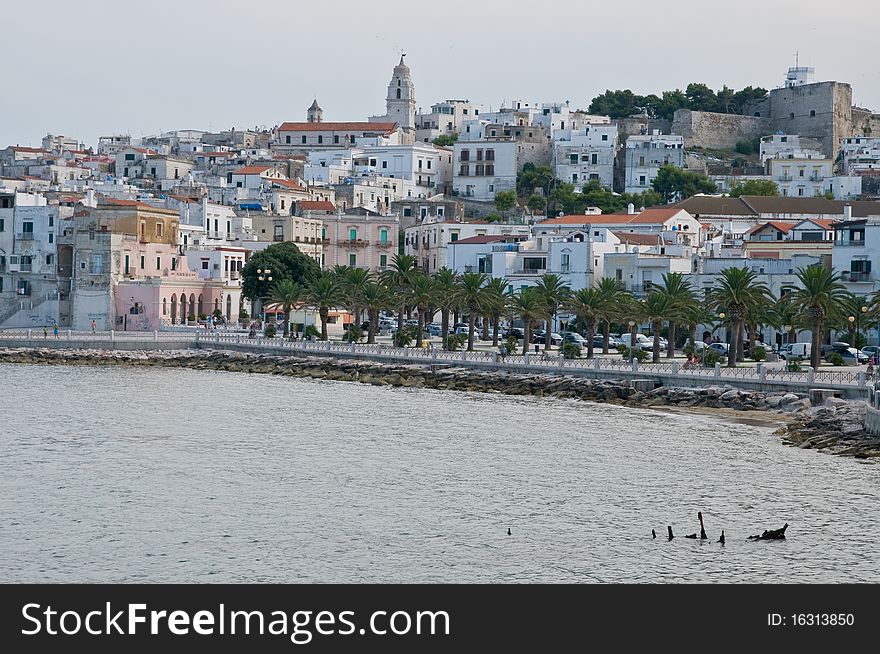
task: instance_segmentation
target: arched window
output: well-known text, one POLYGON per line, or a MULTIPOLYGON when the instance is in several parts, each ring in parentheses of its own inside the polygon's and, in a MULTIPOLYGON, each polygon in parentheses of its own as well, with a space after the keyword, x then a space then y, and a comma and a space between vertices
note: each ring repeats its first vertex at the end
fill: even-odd
POLYGON ((401 99, 401 90, 399 87, 397 90, 397 99, 401 99))
POLYGON ((162 305, 162 314, 163 316, 167 315, 167 298, 163 298, 162 305))
POLYGON ((353 241, 357 240, 357 229, 353 227, 349 227, 349 241, 353 241))
POLYGON ((815 110, 811 110, 810 113, 810 117, 814 117, 816 116, 816 112, 815 110))
POLYGON ((795 117, 795 115, 792 111, 790 114, 790 119, 794 119, 795 117))
POLYGON ((215 311, 219 310, 219 299, 215 298, 214 301, 214 309, 215 311))

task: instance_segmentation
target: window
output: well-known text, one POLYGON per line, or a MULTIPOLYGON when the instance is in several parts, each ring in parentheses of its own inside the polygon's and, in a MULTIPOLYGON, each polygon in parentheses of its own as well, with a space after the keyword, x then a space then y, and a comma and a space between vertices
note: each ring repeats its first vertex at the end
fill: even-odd
POLYGON ((814 117, 816 116, 816 112, 815 110, 811 110, 810 113, 810 117, 814 117))
POLYGON ((145 256, 143 255, 141 255, 140 260, 140 267, 142 270, 145 269, 145 256))
POLYGON ((380 243, 387 243, 388 241, 388 231, 386 228, 382 228, 381 230, 380 228, 380 243))
POLYGON ((570 157, 570 164, 577 164, 578 162, 578 155, 576 154, 571 154, 570 157))
POLYGON ((455 242, 457 241, 459 237, 459 233, 457 232, 451 232, 450 235, 450 240, 451 242, 455 242))
POLYGON ((174 256, 171 260, 171 270, 173 271, 177 269, 177 258, 175 257, 174 256))
POLYGON ((130 274, 130 257, 127 253, 125 256, 124 265, 124 274, 126 275, 130 274))
POLYGON ((490 135, 494 137, 495 136, 497 135, 497 131, 495 129, 491 129, 493 130, 490 130, 490 135))
POLYGON ((352 227, 353 228, 349 228, 349 241, 353 241, 357 240, 357 229, 352 227))
POLYGON ((578 177, 577 173, 573 173, 572 176, 572 182, 575 183, 578 181, 578 177))
POLYGON ((401 90, 399 87, 396 92, 396 95, 397 99, 401 99, 401 90))
POLYGON ((53 227, 54 225, 54 216, 52 216, 50 215, 48 219, 48 225, 49 227, 53 227))
MULTIPOLYGON (((382 162, 382 167, 383 169, 387 169, 387 162, 388 161, 384 160, 382 162)), ((420 161, 419 159, 419 166, 418 166, 421 170, 422 163, 421 159, 420 161)))
POLYGON ((334 135, 333 140, 334 138, 334 144, 338 144, 339 142, 339 135, 334 135))
POLYGON ((33 234, 33 222, 23 222, 22 225, 22 230, 24 234, 33 234))
POLYGON ((151 175, 154 176, 156 175, 156 169, 155 167, 151 167, 151 175))
POLYGON ((0 232, 3 232, 5 229, 5 220, 1 218, 0 219, 0 232))
POLYGON ((372 167, 376 167, 377 163, 377 159, 375 158, 370 158, 369 161, 369 166, 372 167))
POLYGON ((597 153, 593 153, 592 155, 591 162, 593 165, 597 165, 598 163, 598 155, 597 153))
POLYGON ((161 270, 161 258, 162 257, 158 256, 156 258, 156 268, 157 270, 161 270))
POLYGON ((45 260, 47 266, 50 266, 54 264, 54 255, 52 254, 47 254, 45 260))
POLYGON ((306 135, 302 135, 301 138, 301 142, 302 144, 306 144, 307 143, 307 139, 306 135))
POLYGON ((354 269, 357 265, 357 255, 354 253, 350 253, 349 256, 349 263, 348 265, 354 269))
POLYGON ((126 153, 124 157, 125 161, 134 161, 135 157, 136 156, 132 153, 126 153))
POLYGON ((284 236, 283 235, 283 225, 274 225, 274 241, 283 241, 284 236))
POLYGON ((318 144, 322 144, 323 142, 323 137, 322 135, 318 135, 317 140, 318 144))
POLYGON ((464 149, 460 151, 460 156, 459 158, 461 162, 465 162, 469 161, 469 151, 468 149, 464 149))
MULTIPOLYGON (((403 210, 403 216, 406 217, 411 217, 412 215, 412 211, 411 207, 404 207, 403 210)), ((1 229, 0 229, 1 232, 3 230, 1 229)))
POLYGON ((792 111, 790 114, 790 119, 794 119, 795 117, 795 115, 792 111))
POLYGON ((484 174, 484 165, 482 164, 477 164, 475 167, 475 176, 483 176, 484 174))
POLYGON ((282 198, 280 201, 280 206, 281 210, 284 210, 285 208, 285 200, 282 198))
POLYGON ((383 268, 387 267, 387 255, 383 254, 381 255, 380 256, 380 267, 383 268))
POLYGON ((209 266, 209 261, 207 260, 202 260, 201 265, 201 269, 204 270, 208 270, 209 266))
POLYGON ((601 138, 602 141, 608 141, 608 136, 607 134, 603 134, 601 138))
POLYGON ((52 244, 54 241, 54 235, 53 233, 49 233, 48 236, 48 243, 52 244))
POLYGON ((156 223, 155 229, 155 233, 157 237, 162 237, 163 235, 163 227, 164 229, 163 223, 156 223))
POLYGON ((462 176, 468 176, 469 174, 469 166, 466 164, 461 164, 460 169, 459 175, 462 176))
POLYGON ((641 175, 639 178, 639 184, 643 186, 646 185, 646 177, 645 175, 641 175))
POLYGON ((291 137, 290 135, 286 135, 285 140, 286 144, 290 144, 291 142, 291 137))
POLYGON ((486 176, 494 176, 494 165, 486 165, 486 176))

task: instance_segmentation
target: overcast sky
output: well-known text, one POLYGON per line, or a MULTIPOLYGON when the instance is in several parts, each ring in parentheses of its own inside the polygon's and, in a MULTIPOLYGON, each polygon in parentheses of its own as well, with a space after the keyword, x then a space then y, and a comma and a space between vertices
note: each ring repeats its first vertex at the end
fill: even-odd
POLYGON ((433 3, 410 0, 319 1, 165 0, 122 2, 115 0, 6 1, 0 15, 5 62, 0 107, 0 148, 6 144, 37 145, 47 132, 62 133, 93 145, 102 134, 128 133, 135 137, 173 129, 214 129, 270 127, 286 120, 305 120, 305 110, 316 96, 327 120, 363 120, 367 115, 383 114, 386 88, 401 51, 406 51, 420 109, 447 98, 464 98, 494 107, 516 98, 537 101, 570 101, 573 107, 586 109, 590 99, 607 88, 630 88, 639 94, 684 87, 693 80, 711 85, 779 87, 798 50, 801 64, 816 68, 816 79, 850 82, 856 104, 880 111, 880 63, 874 29, 877 0, 737 0, 728 3, 709 0, 628 0, 617 2, 582 0, 481 2, 476 0, 445 0, 433 3))

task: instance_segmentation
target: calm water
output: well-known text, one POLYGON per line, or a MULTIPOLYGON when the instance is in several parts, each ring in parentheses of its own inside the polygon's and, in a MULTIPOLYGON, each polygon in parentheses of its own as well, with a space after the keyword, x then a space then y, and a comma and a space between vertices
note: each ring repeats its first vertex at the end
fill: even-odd
POLYGON ((0 581, 330 582, 335 581, 444 582, 879 581, 880 467, 782 446, 768 428, 735 424, 700 415, 676 415, 569 401, 403 389, 255 375, 178 370, 0 365, 0 521, 0 581), (790 523, 786 542, 746 543, 746 535, 790 523), (698 530, 697 509, 703 510, 711 543, 682 538, 698 530), (663 536, 671 523, 679 537, 669 544, 663 536), (728 544, 714 544, 723 527, 728 544))

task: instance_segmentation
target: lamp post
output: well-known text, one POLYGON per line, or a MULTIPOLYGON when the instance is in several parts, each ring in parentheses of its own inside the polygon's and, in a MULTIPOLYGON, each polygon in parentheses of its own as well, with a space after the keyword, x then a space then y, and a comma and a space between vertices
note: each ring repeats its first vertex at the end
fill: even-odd
POLYGON ((260 290, 258 298, 260 306, 260 316, 261 322, 265 323, 265 315, 263 309, 263 299, 267 296, 266 290, 263 285, 268 282, 271 283, 273 279, 271 275, 272 271, 268 268, 262 269, 258 268, 257 271, 258 276, 257 278, 260 283, 260 290))
POLYGON ((635 349, 636 343, 636 324, 634 320, 630 319, 627 324, 630 328, 630 356, 635 349))
POLYGON ((856 326, 857 328, 856 343, 855 347, 860 350, 859 346, 860 340, 860 318, 863 314, 865 317, 869 309, 865 304, 860 307, 860 312, 857 318, 857 322, 856 326))

